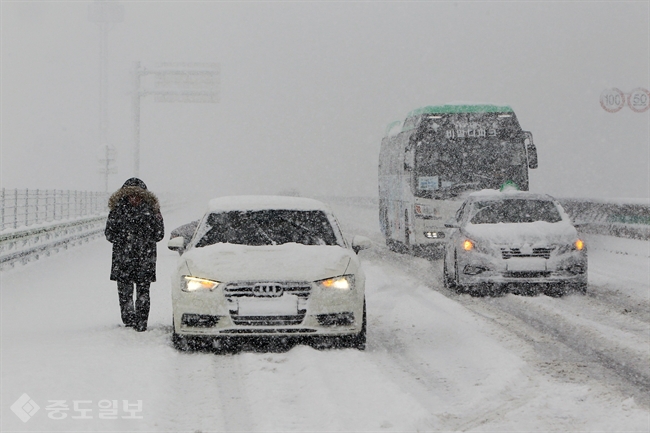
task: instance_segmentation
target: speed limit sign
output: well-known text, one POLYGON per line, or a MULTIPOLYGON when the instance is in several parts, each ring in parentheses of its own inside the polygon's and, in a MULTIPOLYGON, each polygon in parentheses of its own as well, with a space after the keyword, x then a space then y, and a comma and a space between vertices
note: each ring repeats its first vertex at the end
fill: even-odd
POLYGON ((616 88, 612 88, 606 90, 601 93, 600 99, 600 103, 603 109, 611 113, 617 112, 622 109, 625 104, 626 100, 626 96, 620 89, 616 88))
POLYGON ((650 107, 650 92, 643 88, 635 88, 630 94, 628 98, 628 105, 633 111, 641 113, 647 111, 650 107))

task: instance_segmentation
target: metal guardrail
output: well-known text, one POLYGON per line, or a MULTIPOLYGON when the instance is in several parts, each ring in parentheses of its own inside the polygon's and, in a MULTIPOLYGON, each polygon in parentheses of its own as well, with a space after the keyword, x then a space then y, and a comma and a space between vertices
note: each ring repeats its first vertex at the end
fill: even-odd
MULTIPOLYGON (((81 191, 1 189, 0 199, 0 269, 11 267, 17 263, 25 263, 53 253, 103 236, 108 211, 107 204, 110 193, 81 191)), ((168 193, 161 193, 158 197, 162 209, 168 211, 186 204, 187 198, 168 193)))
POLYGON ((575 223, 579 223, 579 230, 586 233, 603 234, 633 239, 646 240, 650 239, 650 203, 613 201, 594 199, 579 199, 565 198, 558 200, 575 223))
POLYGON ((22 227, 73 219, 108 213, 107 204, 110 193, 102 192, 61 190, 23 189, 13 189, 1 188, 0 193, 0 233, 8 229, 17 229, 22 227))
POLYGON ((52 253, 89 240, 102 234, 108 211, 107 205, 109 193, 105 192, 31 189, 13 189, 1 188, 0 193, 0 269, 19 263, 24 263, 52 253))
POLYGON ((23 264, 33 260, 39 259, 41 255, 49 256, 53 252, 86 242, 97 237, 103 236, 107 215, 87 218, 51 225, 28 229, 0 235, 0 269, 19 263, 23 264))

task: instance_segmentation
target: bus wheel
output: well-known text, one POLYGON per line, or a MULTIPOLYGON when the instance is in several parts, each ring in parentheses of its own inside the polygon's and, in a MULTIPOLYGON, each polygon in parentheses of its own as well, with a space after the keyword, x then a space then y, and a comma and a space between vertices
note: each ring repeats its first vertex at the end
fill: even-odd
POLYGON ((405 211, 405 227, 404 231, 405 235, 404 248, 404 252, 409 254, 412 253, 412 247, 410 242, 410 238, 411 230, 409 224, 408 211, 405 211))

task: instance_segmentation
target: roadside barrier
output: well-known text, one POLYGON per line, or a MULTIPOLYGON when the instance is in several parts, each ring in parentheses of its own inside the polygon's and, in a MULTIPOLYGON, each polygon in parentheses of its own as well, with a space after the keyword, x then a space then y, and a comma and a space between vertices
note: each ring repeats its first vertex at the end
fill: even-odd
POLYGON ((619 200, 581 199, 570 199, 566 198, 558 200, 575 223, 579 225, 578 230, 585 233, 603 234, 620 237, 642 240, 650 240, 650 205, 648 201, 624 199, 619 200))
MULTIPOLYGON (((111 193, 84 191, 3 189, 0 192, 0 270, 12 267, 17 263, 24 264, 97 238, 103 238, 108 210, 107 203, 111 193)), ((187 199, 173 194, 163 193, 158 196, 163 211, 168 211, 182 206, 187 199)))
POLYGON ((30 261, 39 259, 43 255, 48 256, 62 249, 67 249, 103 235, 106 219, 106 215, 65 222, 22 230, 0 235, 0 269, 13 265, 18 262, 24 264, 30 261))
POLYGON ((17 229, 22 227, 92 216, 108 213, 107 204, 109 193, 103 192, 59 190, 27 189, 13 189, 1 188, 0 193, 0 233, 8 229, 17 229))

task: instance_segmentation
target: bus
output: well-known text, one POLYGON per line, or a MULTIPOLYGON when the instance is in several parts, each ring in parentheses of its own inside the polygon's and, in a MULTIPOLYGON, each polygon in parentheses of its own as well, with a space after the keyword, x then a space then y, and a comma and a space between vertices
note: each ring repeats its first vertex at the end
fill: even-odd
POLYGON ((448 104, 420 108, 410 112, 403 121, 389 124, 381 144, 379 159, 379 216, 381 229, 390 250, 440 257, 448 231, 444 225, 456 212, 465 195, 472 191, 483 189, 498 189, 508 183, 521 190, 529 190, 528 170, 537 168, 537 153, 531 132, 522 130, 512 107, 486 104, 448 104))

